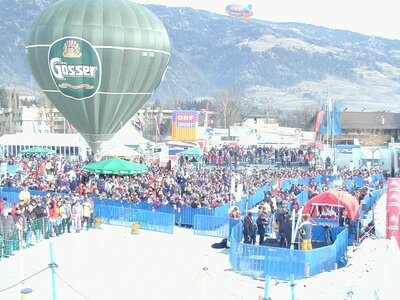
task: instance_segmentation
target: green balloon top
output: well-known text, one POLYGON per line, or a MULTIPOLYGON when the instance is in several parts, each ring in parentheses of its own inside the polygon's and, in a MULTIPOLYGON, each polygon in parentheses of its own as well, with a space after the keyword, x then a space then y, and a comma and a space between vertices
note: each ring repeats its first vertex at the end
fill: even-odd
POLYGON ((168 36, 165 28, 162 22, 149 10, 143 6, 127 0, 62 0, 52 5, 38 17, 32 25, 28 33, 27 41, 27 45, 36 44, 51 44, 57 36, 60 38, 66 36, 79 36, 95 45, 119 46, 130 47, 138 47, 162 50, 169 52, 170 48, 168 36), (43 32, 48 32, 52 34, 43 34, 43 32))

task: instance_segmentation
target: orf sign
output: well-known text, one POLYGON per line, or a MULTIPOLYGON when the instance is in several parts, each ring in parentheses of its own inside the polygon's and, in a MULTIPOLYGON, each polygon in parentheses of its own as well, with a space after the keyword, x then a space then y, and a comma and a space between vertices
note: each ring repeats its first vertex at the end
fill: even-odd
POLYGON ((190 110, 178 110, 173 112, 172 117, 172 129, 171 127, 172 139, 174 141, 197 141, 198 121, 198 116, 196 111, 190 110))
POLYGON ((185 112, 183 113, 177 113, 176 118, 176 124, 178 128, 194 128, 196 123, 196 118, 194 114, 195 113, 185 112))
POLYGON ((400 178, 389 178, 387 188, 387 210, 386 208, 387 213, 386 220, 386 237, 391 239, 392 235, 396 240, 400 247, 400 233, 399 229, 400 213, 400 178))

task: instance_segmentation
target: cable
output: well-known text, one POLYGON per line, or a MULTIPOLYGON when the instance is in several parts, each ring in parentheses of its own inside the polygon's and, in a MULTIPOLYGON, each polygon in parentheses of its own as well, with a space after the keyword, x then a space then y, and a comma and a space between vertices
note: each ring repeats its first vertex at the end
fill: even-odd
POLYGON ((69 287, 73 290, 83 298, 89 300, 89 298, 88 298, 81 293, 73 287, 68 283, 53 269, 52 270, 58 278, 62 281, 69 287))
POLYGON ((40 271, 37 272, 22 280, 15 284, 4 289, 0 290, 0 293, 10 289, 20 284, 33 277, 46 270, 50 268, 50 266, 49 266, 45 268, 40 271))
MULTIPOLYGON (((203 267, 199 272, 195 278, 194 281, 196 282, 200 274, 204 274, 208 276, 211 280, 212 282, 216 282, 212 280, 214 279, 213 277, 209 272, 209 271, 207 267, 203 267)), ((228 293, 233 297, 231 298, 239 299, 243 299, 233 293, 231 290, 223 286, 218 286, 219 290, 220 290, 224 291, 228 293)), ((208 283, 208 287, 210 286, 208 283)))

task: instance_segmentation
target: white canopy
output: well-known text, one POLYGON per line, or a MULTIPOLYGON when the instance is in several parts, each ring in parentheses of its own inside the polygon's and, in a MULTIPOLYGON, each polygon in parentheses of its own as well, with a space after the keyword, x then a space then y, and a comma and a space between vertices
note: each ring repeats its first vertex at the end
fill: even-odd
POLYGON ((101 147, 104 149, 114 146, 121 145, 139 145, 148 144, 148 143, 152 144, 152 142, 143 137, 140 133, 136 130, 131 122, 129 122, 123 126, 113 137, 111 140, 103 142, 101 147))
MULTIPOLYGON (((48 147, 67 157, 71 155, 77 156, 79 152, 84 157, 86 157, 86 152, 90 150, 84 138, 79 133, 73 134, 41 133, 16 133, 14 134, 5 134, 0 137, 0 152, 16 155, 22 150, 35 146, 48 147), (70 149, 66 149, 75 147, 79 148, 79 150, 72 153, 70 149)), ((131 145, 139 146, 144 150, 154 143, 146 139, 136 130, 131 122, 129 122, 119 130, 110 141, 103 142, 101 149, 105 150, 117 146, 124 145, 133 146, 131 145)))
POLYGON ((19 145, 36 146, 46 147, 59 146, 65 146, 78 147, 87 146, 86 141, 78 134, 62 134, 42 133, 38 133, 34 134, 30 133, 16 133, 14 134, 6 134, 0 137, 0 145, 7 146, 19 145))
POLYGON ((118 145, 109 148, 104 151, 105 152, 100 153, 100 156, 105 157, 121 157, 127 158, 141 156, 141 154, 133 149, 129 147, 122 145, 118 145))

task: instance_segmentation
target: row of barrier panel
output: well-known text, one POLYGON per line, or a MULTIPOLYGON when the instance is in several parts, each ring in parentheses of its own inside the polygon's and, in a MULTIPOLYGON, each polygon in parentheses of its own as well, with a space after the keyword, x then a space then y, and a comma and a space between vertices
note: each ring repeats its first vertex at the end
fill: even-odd
MULTIPOLYGON (((181 224, 194 225, 196 234, 209 235, 219 237, 226 237, 231 231, 231 243, 230 258, 232 266, 236 272, 248 275, 264 277, 268 275, 274 278, 288 280, 289 274, 293 274, 298 279, 317 274, 335 268, 345 252, 348 244, 348 234, 346 229, 336 233, 337 237, 332 245, 310 251, 300 251, 278 248, 245 244, 240 243, 242 235, 242 222, 227 218, 215 218, 214 215, 217 210, 208 208, 195 208, 184 206, 178 209, 173 206, 161 206, 156 208, 145 202, 138 204, 116 201, 95 199, 95 215, 101 217, 105 223, 128 226, 133 222, 138 221, 143 229, 154 230, 167 233, 173 233, 174 224, 181 224)), ((245 208, 253 206, 264 199, 265 186, 239 205, 246 205, 245 208)), ((369 209, 376 201, 383 191, 378 189, 365 197, 363 209, 369 209)), ((0 192, 1 197, 8 196, 10 201, 18 202, 18 192, 5 192, 4 190, 0 192)), ((315 229, 313 233, 324 236, 324 231, 315 229)), ((32 195, 41 193, 39 191, 35 191, 32 195)), ((318 241, 318 237, 313 236, 314 240, 318 241)))
MULTIPOLYGON (((94 204, 95 207, 100 205, 136 209, 174 214, 175 218, 177 224, 192 226, 194 222, 194 215, 205 215, 221 217, 226 217, 228 214, 228 210, 233 204, 227 203, 213 209, 208 207, 194 208, 187 206, 166 205, 154 206, 146 202, 134 203, 124 201, 105 199, 100 199, 97 197, 93 196, 94 204)), ((260 202, 264 200, 266 190, 270 189, 270 185, 267 185, 257 190, 255 194, 249 196, 234 204, 238 206, 242 214, 245 214, 246 210, 257 205, 260 202)), ((376 190, 366 195, 362 202, 362 206, 361 215, 370 209, 376 202, 378 198, 383 192, 382 190, 376 190)), ((0 192, 0 197, 8 197, 7 205, 9 209, 14 203, 19 201, 18 195, 20 190, 15 191, 14 189, 2 189, 0 192)), ((305 190, 297 195, 300 205, 303 206, 308 200, 308 190, 305 190)), ((44 193, 40 191, 31 191, 32 195, 44 193)))
POLYGON ((284 280, 290 280, 290 275, 293 274, 295 279, 301 279, 335 269, 343 258, 347 249, 347 237, 348 235, 347 228, 339 227, 335 231, 336 240, 330 245, 308 251, 291 250, 291 249, 254 245, 241 243, 243 226, 240 223, 233 228, 230 240, 230 262, 235 272, 246 275, 264 278, 268 275, 275 279, 284 280))
POLYGON ((175 223, 175 216, 174 214, 144 210, 109 206, 103 205, 95 206, 94 215, 97 217, 101 218, 103 223, 108 224, 129 227, 135 222, 140 222, 140 228, 165 233, 173 234, 175 223))

